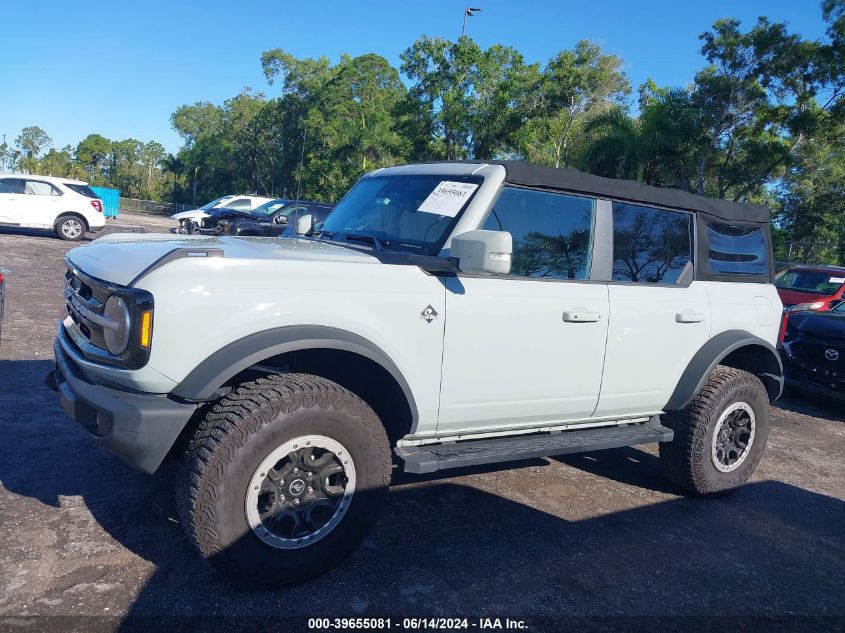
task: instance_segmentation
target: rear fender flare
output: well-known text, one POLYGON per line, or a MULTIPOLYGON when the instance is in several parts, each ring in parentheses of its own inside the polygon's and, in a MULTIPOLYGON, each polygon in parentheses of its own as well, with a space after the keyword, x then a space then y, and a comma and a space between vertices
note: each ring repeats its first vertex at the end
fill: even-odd
POLYGON ((725 359, 732 353, 745 347, 753 348, 755 355, 760 354, 758 369, 753 372, 762 379, 767 389, 770 401, 776 400, 781 394, 783 387, 783 366, 779 355, 775 348, 767 341, 746 331, 738 330, 729 330, 713 337, 702 346, 689 362, 668 402, 664 405, 663 410, 675 410, 685 408, 703 387, 710 373, 725 359))

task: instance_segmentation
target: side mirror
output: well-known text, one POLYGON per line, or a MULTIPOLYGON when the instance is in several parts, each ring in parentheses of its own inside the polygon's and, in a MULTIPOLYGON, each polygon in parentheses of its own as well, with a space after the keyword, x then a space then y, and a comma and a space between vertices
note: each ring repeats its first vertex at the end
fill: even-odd
POLYGON ((288 219, 286 216, 282 215, 276 215, 273 220, 275 224, 284 225, 288 224, 288 219))
POLYGON ((310 214, 307 214, 300 216, 296 219, 295 232, 298 235, 308 235, 312 231, 313 227, 313 216, 310 214))
POLYGON ((462 272, 480 274, 506 275, 511 271, 512 237, 510 233, 502 231, 475 230, 464 233, 453 238, 451 243, 450 255, 459 259, 459 268, 462 272))

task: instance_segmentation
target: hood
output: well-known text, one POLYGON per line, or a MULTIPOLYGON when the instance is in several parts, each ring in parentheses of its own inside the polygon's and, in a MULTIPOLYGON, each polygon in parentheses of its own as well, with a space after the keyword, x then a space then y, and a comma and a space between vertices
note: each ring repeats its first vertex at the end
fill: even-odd
POLYGON ((833 312, 825 312, 804 311, 795 313, 790 316, 788 321, 789 325, 802 333, 807 333, 819 337, 834 339, 845 339, 845 313, 833 312))
POLYGON ((776 288, 779 294, 782 302, 785 306, 789 306, 804 303, 811 303, 828 300, 830 295, 808 292, 803 292, 786 288, 776 288))
POLYGON ((330 243, 313 240, 293 238, 272 238, 159 234, 112 233, 71 250, 67 256, 68 262, 90 276, 117 284, 127 286, 141 273, 174 251, 182 249, 211 249, 222 251, 222 256, 227 259, 250 260, 285 260, 375 264, 380 261, 366 253, 330 243))
POLYGON ((198 220, 208 216, 208 212, 198 209, 193 210, 180 212, 172 215, 171 214, 170 218, 176 220, 189 219, 187 218, 198 220))

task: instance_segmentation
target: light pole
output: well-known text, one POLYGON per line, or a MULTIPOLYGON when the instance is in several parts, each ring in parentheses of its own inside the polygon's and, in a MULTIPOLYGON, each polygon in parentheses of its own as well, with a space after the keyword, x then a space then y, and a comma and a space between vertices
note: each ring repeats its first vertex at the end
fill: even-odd
POLYGON ((465 37, 466 33, 467 18, 472 16, 476 13, 483 10, 480 8, 466 8, 464 12, 462 32, 461 37, 465 37))

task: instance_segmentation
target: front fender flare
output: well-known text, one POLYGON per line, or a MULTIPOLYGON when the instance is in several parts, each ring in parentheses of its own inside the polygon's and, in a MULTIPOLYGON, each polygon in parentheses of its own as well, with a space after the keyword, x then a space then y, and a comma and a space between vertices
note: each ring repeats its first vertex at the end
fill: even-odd
POLYGON ((362 336, 338 328, 310 325, 299 325, 275 328, 255 333, 230 343, 212 354, 189 373, 170 394, 191 401, 205 401, 213 399, 217 390, 238 373, 268 358, 289 352, 310 349, 334 349, 352 352, 368 358, 388 371, 397 382, 405 395, 410 409, 414 426, 418 419, 418 411, 410 388, 402 373, 386 353, 378 346, 362 336))
POLYGON ((684 408, 702 388, 713 369, 732 353, 744 347, 759 348, 759 353, 765 355, 761 358, 760 370, 754 372, 764 380, 771 401, 776 400, 781 394, 783 387, 783 366, 779 355, 775 348, 765 340, 746 331, 738 330, 730 330, 716 335, 705 343, 693 357, 684 371, 675 389, 663 410, 675 410, 684 408))

